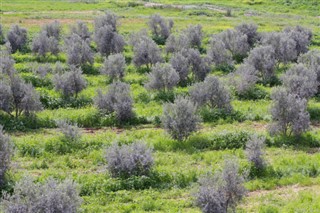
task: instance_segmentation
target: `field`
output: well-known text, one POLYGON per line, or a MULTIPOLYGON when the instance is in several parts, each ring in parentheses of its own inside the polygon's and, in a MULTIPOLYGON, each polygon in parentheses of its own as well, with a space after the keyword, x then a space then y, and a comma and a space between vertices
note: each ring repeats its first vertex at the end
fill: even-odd
MULTIPOLYGON (((40 182, 51 176, 60 180, 71 178, 79 184, 82 201, 81 209, 86 212, 202 212, 194 203, 193 193, 197 190, 199 177, 208 172, 214 171, 219 168, 225 156, 234 155, 239 158, 240 170, 245 171, 249 166, 243 147, 249 135, 256 133, 267 137, 266 157, 268 168, 264 175, 247 179, 245 186, 249 192, 237 207, 237 212, 318 212, 320 207, 320 104, 318 96, 311 98, 308 105, 311 121, 311 129, 299 137, 270 137, 267 128, 272 119, 270 112, 271 102, 270 96, 271 86, 258 85, 266 94, 265 98, 254 100, 241 99, 233 94, 231 103, 236 115, 231 116, 211 115, 201 123, 199 130, 182 142, 173 139, 165 132, 160 122, 164 100, 155 92, 149 92, 144 86, 148 76, 142 70, 135 67, 132 62, 133 52, 131 47, 126 46, 124 52, 127 64, 124 82, 129 83, 134 101, 133 110, 136 116, 135 120, 124 125, 118 125, 113 116, 101 116, 91 101, 99 88, 105 89, 110 82, 107 76, 98 73, 103 62, 101 57, 96 57, 91 69, 84 74, 88 87, 79 93, 79 101, 75 103, 62 103, 60 93, 55 90, 49 79, 54 75, 48 74, 47 81, 42 81, 30 71, 32 62, 48 63, 52 65, 57 61, 66 62, 66 54, 62 52, 57 56, 50 56, 41 60, 30 51, 13 53, 16 69, 24 80, 32 82, 46 104, 44 109, 31 118, 23 116, 15 119, 0 111, 0 123, 11 137, 15 145, 15 152, 9 174, 11 185, 25 176, 30 175, 40 182), (154 149, 155 164, 151 177, 133 177, 128 179, 112 178, 106 168, 105 149, 115 141, 128 144, 137 140, 142 140, 154 149), (77 145, 73 147, 66 146, 61 139, 62 135, 54 121, 59 119, 67 119, 80 125, 83 136, 77 145)), ((93 20, 107 10, 115 13, 120 17, 118 30, 128 42, 130 33, 146 28, 150 15, 157 13, 174 21, 173 31, 177 32, 193 24, 201 24, 204 32, 203 47, 207 47, 211 35, 236 26, 244 22, 253 22, 257 24, 260 32, 280 31, 286 27, 300 25, 312 30, 313 38, 309 49, 320 49, 320 2, 316 0, 198 0, 155 0, 151 1, 99 0, 93 2, 77 0, 2 0, 0 5, 1 23, 6 33, 12 24, 17 24, 28 29, 28 41, 31 42, 33 37, 41 30, 42 25, 58 20, 62 24, 64 36, 68 33, 69 26, 80 20, 88 22, 89 30, 94 31, 93 20), (225 16, 230 8, 232 16, 225 16)), ((174 95, 188 94, 188 87, 177 86, 173 91, 174 95)), ((224 78, 227 74, 221 70, 213 70, 210 74, 224 78)), ((286 66, 277 69, 277 77, 285 72, 286 66)))

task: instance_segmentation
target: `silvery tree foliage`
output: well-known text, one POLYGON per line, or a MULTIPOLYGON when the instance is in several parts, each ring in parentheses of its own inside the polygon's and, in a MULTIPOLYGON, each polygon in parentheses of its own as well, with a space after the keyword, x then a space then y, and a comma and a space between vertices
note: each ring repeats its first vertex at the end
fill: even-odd
POLYGON ((173 89, 173 87, 177 85, 179 81, 179 75, 176 71, 171 65, 171 64, 166 63, 162 64, 163 63, 157 63, 156 65, 152 67, 152 71, 148 75, 148 80, 146 84, 145 85, 146 88, 152 90, 160 90, 167 91, 173 89))
POLYGON ((111 80, 122 80, 125 74, 125 70, 126 66, 125 57, 122 55, 124 54, 118 53, 120 54, 116 54, 108 56, 109 57, 104 60, 104 63, 100 70, 101 73, 109 76, 111 80))
POLYGON ((94 22, 94 30, 95 28, 94 37, 94 41, 96 42, 98 51, 102 54, 101 55, 107 56, 111 54, 114 54, 122 52, 125 45, 125 42, 123 37, 117 31, 118 22, 117 24, 118 17, 113 13, 109 12, 108 11, 105 15, 97 17, 94 22))
POLYGON ((31 69, 34 74, 35 75, 39 77, 41 79, 45 79, 48 74, 52 72, 53 69, 52 68, 49 63, 40 64, 36 63, 32 63, 31 65, 31 69))
POLYGON ((14 111, 16 117, 20 116, 22 113, 27 116, 36 111, 40 111, 42 108, 39 94, 35 90, 31 84, 26 84, 23 80, 15 76, 10 78, 9 83, 4 81, 0 81, 0 86, 2 89, 0 92, 0 97, 3 98, 0 103, 1 109, 2 110, 12 116, 14 111))
POLYGON ((118 22, 118 17, 113 13, 109 11, 105 13, 107 14, 101 15, 103 16, 98 16, 94 21, 94 27, 95 31, 98 31, 101 27, 108 26, 109 26, 113 29, 111 30, 117 32, 118 22))
POLYGON ((199 23, 198 25, 190 25, 182 34, 186 35, 186 38, 188 38, 188 44, 189 48, 197 48, 199 49, 201 47, 202 41, 203 36, 202 27, 199 23))
POLYGON ((149 175, 151 171, 154 164, 152 153, 152 149, 148 147, 143 141, 138 141, 128 145, 125 144, 121 145, 117 143, 113 143, 111 146, 107 148, 105 158, 107 162, 107 168, 110 173, 112 177, 118 177, 127 178, 132 176, 136 176, 149 175))
POLYGON ((217 67, 233 66, 234 63, 232 58, 232 54, 226 47, 226 46, 222 40, 217 37, 212 37, 210 41, 209 47, 207 51, 207 54, 210 59, 214 64, 217 67))
POLYGON ((125 45, 125 42, 123 37, 115 31, 114 30, 113 26, 109 25, 106 25, 96 29, 94 36, 94 40, 97 44, 97 48, 101 55, 108 56, 108 55, 122 52, 125 45))
POLYGON ((243 64, 242 64, 237 68, 235 72, 230 75, 231 79, 231 83, 232 85, 235 89, 237 93, 237 94, 242 95, 246 94, 248 92, 252 89, 253 89, 258 80, 259 80, 258 75, 258 71, 252 65, 245 63, 243 64))
POLYGON ((207 75, 210 71, 210 59, 207 57, 202 57, 198 49, 192 49, 188 48, 190 49, 183 49, 181 52, 182 55, 188 58, 188 62, 192 72, 195 80, 199 81, 203 81, 207 75))
POLYGON ((0 61, 0 74, 4 75, 11 76, 17 73, 14 67, 15 62, 13 58, 11 57, 9 53, 1 52, 0 61))
POLYGON ((311 42, 312 36, 313 36, 311 30, 308 29, 298 25, 299 26, 293 27, 289 27, 285 29, 284 28, 284 33, 285 33, 292 39, 296 42, 296 48, 297 54, 298 56, 303 53, 306 53, 311 42))
POLYGON ((259 73, 259 76, 264 83, 266 83, 270 81, 275 75, 274 71, 276 62, 274 49, 270 46, 261 46, 254 48, 250 53, 248 57, 245 61, 245 63, 250 65, 254 67, 259 73))
POLYGON ((17 25, 12 25, 7 35, 7 39, 10 44, 12 53, 14 53, 18 50, 20 50, 20 51, 26 46, 27 40, 27 30, 17 25))
POLYGON ((0 45, 5 44, 5 39, 3 31, 3 28, 1 24, 0 25, 0 45))
POLYGON ((200 186, 198 191, 195 195, 196 201, 196 205, 201 208, 202 212, 207 213, 222 213, 235 212, 236 206, 243 198, 248 193, 244 186, 244 178, 239 172, 239 165, 237 159, 230 158, 225 160, 223 169, 214 173, 214 175, 207 174, 205 177, 200 178, 199 182, 200 186))
POLYGON ((69 121, 65 120, 59 120, 55 122, 59 128, 61 132, 67 140, 72 142, 76 142, 80 140, 81 136, 82 135, 78 126, 75 122, 75 124, 73 124, 69 121))
POLYGON ((158 14, 152 14, 148 23, 150 29, 153 37, 156 39, 154 40, 160 40, 164 41, 170 36, 171 30, 174 24, 173 20, 166 20, 158 14))
POLYGON ((47 35, 50 39, 50 37, 54 37, 57 41, 59 41, 61 36, 60 33, 61 35, 61 26, 59 21, 54 21, 54 22, 47 24, 43 27, 43 31, 46 32, 47 35))
POLYGON ((307 110, 307 99, 302 99, 298 97, 294 94, 290 94, 286 89, 287 88, 278 87, 274 89, 271 96, 272 100, 271 114, 273 122, 269 127, 269 131, 271 135, 281 134, 282 135, 291 136, 292 134, 296 135, 300 135, 309 129, 310 121, 310 116, 307 110))
POLYGON ((247 36, 247 41, 251 48, 252 47, 256 44, 255 43, 259 40, 259 35, 257 31, 258 27, 256 24, 252 23, 243 23, 235 27, 236 31, 247 36))
POLYGON ((297 95, 299 98, 303 98, 308 99, 315 95, 317 93, 318 89, 319 83, 317 80, 317 75, 313 70, 309 69, 308 69, 302 64, 294 64, 281 78, 282 81, 284 86, 288 91, 289 93, 297 95))
POLYGON ((151 39, 146 35, 140 34, 136 34, 131 36, 131 42, 133 45, 133 53, 134 51, 133 61, 134 65, 138 67, 145 65, 149 68, 153 65, 159 62, 162 62, 163 60, 161 56, 161 51, 157 44, 151 39), (142 36, 140 37, 136 38, 138 37, 136 36, 142 36))
POLYGON ((197 108, 195 104, 189 99, 184 97, 177 97, 173 103, 167 103, 164 105, 162 118, 161 119, 163 126, 168 133, 170 134, 173 139, 181 141, 186 140, 191 134, 197 130, 200 120, 199 116, 196 114, 197 108))
POLYGON ((181 51, 181 50, 189 48, 189 39, 186 34, 182 33, 179 35, 177 35, 171 34, 166 41, 165 45, 165 49, 167 53, 173 53, 181 51))
POLYGON ((70 31, 71 36, 72 34, 76 34, 83 40, 89 43, 90 43, 91 39, 91 32, 90 32, 86 23, 82 21, 78 21, 75 25, 71 26, 70 31))
POLYGON ((74 66, 70 66, 70 71, 66 72, 62 74, 56 74, 54 77, 53 82, 55 86, 55 90, 61 92, 63 96, 67 98, 67 97, 74 96, 77 98, 79 92, 86 88, 87 84, 84 78, 83 77, 81 68, 78 68, 74 66))
POLYGON ((196 83, 189 91, 192 100, 199 106, 203 106, 207 105, 208 107, 213 108, 223 109, 228 112, 232 111, 230 96, 229 92, 218 78, 214 76, 209 76, 202 82, 196 83))
POLYGON ((188 76, 190 72, 190 69, 189 62, 188 58, 184 56, 181 52, 176 52, 178 53, 174 53, 170 60, 170 63, 173 69, 175 69, 179 76, 180 81, 183 85, 187 80, 188 76))
POLYGON ((45 31, 43 31, 38 34, 38 35, 34 37, 31 45, 31 49, 33 53, 37 54, 42 57, 44 57, 48 54, 46 53, 50 53, 54 55, 58 55, 59 51, 59 41, 54 37, 49 37, 45 31))
POLYGON ((94 61, 94 54, 90 47, 88 42, 87 41, 82 39, 78 34, 72 34, 72 35, 65 39, 65 48, 67 56, 67 62, 69 65, 73 65, 77 67, 83 66, 87 64, 92 65, 94 61))
POLYGON ((22 213, 20 212, 29 213, 44 213, 42 212, 51 213, 74 213, 79 212, 82 201, 81 197, 79 195, 78 185, 71 180, 67 179, 60 183, 50 177, 44 184, 38 183, 34 183, 33 179, 29 177, 23 177, 20 181, 16 183, 12 194, 5 193, 1 200, 2 208, 5 213, 22 213))
POLYGON ((217 36, 217 39, 221 39, 222 41, 225 45, 226 49, 230 51, 235 59, 240 58, 244 58, 248 53, 250 49, 250 46, 248 42, 248 38, 247 35, 245 35, 236 31, 237 30, 232 30, 228 29, 228 30, 222 32, 214 36, 217 36))
POLYGON ((107 93, 104 94, 101 90, 97 90, 98 95, 94 98, 94 102, 96 106, 101 112, 106 113, 115 113, 117 119, 121 124, 121 122, 125 122, 131 119, 134 115, 132 109, 133 105, 133 101, 130 92, 130 87, 128 84, 121 82, 113 82, 109 87, 107 93))
POLYGON ((251 136, 246 144, 245 152, 247 157, 248 161, 252 163, 256 169, 263 169, 266 167, 266 163, 264 158, 265 152, 264 153, 265 145, 265 138, 260 136, 260 137, 257 135, 255 134, 251 136))
POLYGON ((5 175, 10 166, 11 158, 13 154, 13 145, 11 140, 9 136, 4 133, 3 126, 0 125, 0 187, 2 187, 5 183, 5 175))
MULTIPOLYGON (((298 63, 302 63, 307 69, 311 70, 317 74, 317 80, 320 85, 320 51, 318 50, 311 50, 306 53, 301 55, 300 56, 298 59, 298 63)), ((318 91, 320 90, 318 84, 318 91)))
POLYGON ((298 53, 296 49, 296 42, 285 33, 277 32, 272 32, 270 33, 265 33, 262 37, 262 42, 261 40, 262 45, 267 46, 271 46, 274 50, 275 57, 278 64, 281 63, 287 64, 297 59, 298 53))

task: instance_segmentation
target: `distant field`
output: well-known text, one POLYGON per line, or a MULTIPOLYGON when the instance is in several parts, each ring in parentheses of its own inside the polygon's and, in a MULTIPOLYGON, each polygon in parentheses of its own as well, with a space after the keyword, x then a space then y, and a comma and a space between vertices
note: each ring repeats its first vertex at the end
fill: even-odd
MULTIPOLYGON (((92 68, 93 73, 83 74, 89 86, 78 95, 85 103, 80 107, 67 106, 54 109, 47 108, 37 114, 37 121, 27 121, 23 119, 16 122, 0 111, 0 124, 9 124, 7 129, 15 144, 16 150, 10 175, 15 182, 27 174, 32 174, 39 182, 51 176, 58 179, 73 178, 81 187, 81 195, 84 200, 82 206, 83 212, 200 212, 199 208, 195 206, 192 194, 196 189, 199 177, 207 172, 216 170, 225 155, 234 155, 239 158, 241 170, 249 167, 243 148, 221 149, 218 144, 221 137, 226 137, 232 142, 242 140, 244 134, 258 133, 267 136, 269 142, 266 152, 266 158, 273 171, 264 177, 247 180, 245 185, 250 194, 238 205, 237 212, 317 212, 320 208, 320 154, 319 150, 320 132, 320 110, 319 97, 312 98, 308 106, 311 117, 311 130, 296 141, 290 141, 285 145, 273 144, 267 132, 268 123, 271 119, 270 110, 271 101, 269 97, 271 87, 260 85, 267 94, 266 98, 257 100, 244 100, 233 96, 232 107, 241 115, 242 120, 230 117, 213 119, 202 123, 199 131, 184 142, 180 143, 172 139, 159 125, 159 118, 162 114, 164 101, 153 93, 146 90, 144 83, 147 79, 147 75, 136 68, 131 62, 133 54, 131 47, 125 47, 124 54, 128 62, 124 81, 130 84, 134 103, 134 111, 138 119, 137 125, 117 126, 109 116, 100 117, 91 100, 95 96, 97 88, 106 88, 109 79, 98 72, 103 63, 101 57, 96 57, 92 68), (116 140, 126 143, 141 139, 154 148, 155 164, 155 173, 153 177, 124 180, 112 178, 106 170, 104 156, 105 148, 116 140), (57 119, 68 119, 79 124, 83 135, 79 147, 65 153, 59 149, 61 134, 53 122, 57 119)), ((120 18, 119 32, 128 40, 131 33, 148 27, 147 22, 151 14, 157 13, 164 17, 174 19, 174 34, 193 24, 201 24, 205 35, 202 46, 206 49, 211 34, 232 28, 244 22, 253 22, 257 24, 260 32, 280 31, 286 27, 300 25, 311 29, 314 33, 310 49, 320 49, 320 0, 314 0, 158 0, 150 1, 102 0, 82 2, 81 0, 68 1, 64 0, 2 0, 0 4, 1 23, 6 34, 12 24, 18 24, 28 29, 29 42, 38 33, 43 25, 57 20, 63 25, 63 36, 69 32, 69 26, 81 19, 89 24, 89 29, 93 32, 93 19, 108 10, 117 14, 120 18), (230 8, 232 16, 227 18, 226 13, 230 8)), ((16 53, 12 55, 16 62, 15 67, 23 79, 31 81, 36 78, 30 70, 31 62, 39 62, 38 58, 30 52, 24 53, 16 53)), ((37 91, 54 101, 61 96, 50 83, 46 85, 35 86, 37 91)), ((66 62, 66 53, 60 53, 58 57, 50 56, 40 63, 48 62, 51 66, 57 61, 66 62)), ((189 87, 178 87, 173 90, 174 95, 187 94, 189 87)), ((210 74, 223 77, 227 74, 220 70, 213 70, 210 74)), ((284 70, 278 69, 277 76, 282 74, 284 70)))

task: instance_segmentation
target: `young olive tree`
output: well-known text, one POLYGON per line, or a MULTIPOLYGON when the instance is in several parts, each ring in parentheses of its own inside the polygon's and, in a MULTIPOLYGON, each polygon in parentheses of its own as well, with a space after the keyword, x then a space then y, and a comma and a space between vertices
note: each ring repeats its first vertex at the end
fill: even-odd
POLYGON ((11 48, 12 53, 14 53, 18 50, 22 51, 25 46, 26 46, 27 40, 27 30, 17 25, 12 25, 7 35, 7 40, 9 41, 11 48))
POLYGON ((154 164, 152 153, 152 149, 147 147, 146 143, 138 141, 128 145, 124 144, 120 146, 118 143, 114 143, 108 148, 107 148, 105 157, 107 162, 107 168, 110 173, 112 177, 118 177, 127 178, 133 176, 142 176, 149 175, 151 171, 154 164))
POLYGON ((271 96, 272 100, 271 112, 273 123, 269 126, 269 130, 271 135, 281 134, 286 136, 290 136, 293 134, 297 136, 301 134, 309 129, 310 121, 310 116, 307 110, 307 99, 302 99, 298 97, 294 94, 290 94, 286 89, 281 87, 278 87, 274 89, 271 96))
POLYGON ((259 73, 259 76, 264 83, 270 82, 270 81, 275 75, 274 71, 276 62, 274 49, 270 46, 261 46, 253 49, 250 53, 248 57, 245 61, 245 63, 250 65, 254 67, 259 73))
POLYGON ((146 88, 152 90, 164 90, 164 92, 165 92, 172 89, 172 88, 178 84, 179 80, 179 75, 173 68, 170 64, 164 63, 166 64, 157 63, 152 69, 151 73, 148 74, 148 81, 145 85, 146 88))
POLYGON ((259 136, 255 134, 253 135, 252 135, 246 144, 245 152, 247 157, 248 161, 254 165, 254 169, 255 168, 259 170, 263 170, 266 166, 266 163, 264 158, 265 152, 264 154, 265 142, 265 138, 263 137, 259 137, 259 136))
POLYGON ((292 39, 296 42, 296 49, 298 57, 299 55, 307 52, 313 36, 311 30, 308 29, 298 25, 299 26, 293 27, 289 27, 285 29, 284 30, 283 32, 285 33, 292 39))
POLYGON ((310 98, 316 94, 318 89, 319 83, 317 80, 317 75, 313 70, 309 69, 308 69, 302 64, 295 64, 288 70, 286 72, 281 78, 281 79, 283 83, 284 87, 286 87, 289 93, 297 95, 300 98, 304 98, 308 100, 310 98))
POLYGON ((235 30, 240 33, 247 36, 247 41, 251 48, 252 47, 256 44, 255 43, 259 40, 259 35, 257 31, 258 27, 256 24, 252 23, 243 23, 235 27, 235 30))
POLYGON ((118 17, 113 13, 109 11, 107 11, 104 15, 100 16, 97 17, 94 21, 94 27, 95 31, 99 31, 97 30, 105 26, 110 26, 112 29, 112 31, 117 32, 118 21, 118 17))
POLYGON ((95 30, 94 39, 97 45, 97 48, 101 55, 106 56, 113 54, 122 52, 125 45, 125 43, 124 39, 121 35, 117 33, 111 25, 105 25, 95 30))
POLYGON ((165 49, 167 54, 170 53, 175 53, 180 51, 184 49, 188 49, 190 45, 189 44, 189 39, 186 34, 181 33, 183 34, 177 35, 171 34, 166 41, 165 45, 165 49))
POLYGON ((236 31, 237 30, 226 30, 215 36, 219 37, 218 38, 219 40, 220 38, 225 45, 226 49, 230 51, 232 54, 233 58, 239 60, 245 57, 248 53, 250 49, 250 46, 248 42, 248 38, 247 35, 245 35, 236 31))
POLYGON ((87 41, 82 39, 78 34, 73 34, 65 40, 65 46, 67 57, 67 61, 68 65, 73 65, 77 67, 83 66, 87 64, 92 65, 94 61, 94 54, 89 45, 87 41))
POLYGON ((71 26, 70 31, 70 35, 77 34, 82 40, 87 42, 90 43, 91 39, 91 32, 90 32, 86 23, 82 21, 78 21, 75 25, 71 26))
POLYGON ((0 125, 0 188, 4 185, 6 181, 5 179, 5 175, 8 170, 10 166, 11 158, 13 154, 13 144, 9 136, 4 133, 3 126, 0 125))
POLYGON ((209 47, 207 51, 207 54, 210 59, 214 64, 217 67, 232 67, 234 62, 233 61, 232 57, 232 53, 227 49, 223 41, 220 39, 216 37, 212 37, 210 41, 209 47))
POLYGON ((236 159, 231 158, 225 160, 223 169, 214 173, 214 175, 207 175, 201 178, 199 181, 200 186, 198 191, 195 195, 196 201, 196 205, 201 208, 203 213, 222 213, 235 212, 236 206, 243 198, 248 193, 244 186, 244 178, 239 172, 239 165, 236 159))
POLYGON ((190 25, 182 34, 186 35, 186 38, 188 38, 188 47, 191 48, 195 48, 199 49, 201 47, 202 41, 203 36, 202 27, 199 23, 198 25, 190 25))
POLYGON ((141 67, 142 65, 146 65, 148 69, 153 65, 159 62, 162 62, 163 60, 161 56, 161 50, 153 40, 146 36, 144 36, 140 38, 136 38, 136 42, 134 43, 133 50, 134 53, 133 62, 137 67, 141 67))
POLYGON ((298 63, 302 63, 307 69, 311 70, 317 74, 318 88, 318 93, 320 90, 320 55, 320 51, 316 50, 311 50, 306 53, 301 55, 300 56, 298 59, 298 63))
POLYGON ((258 71, 252 65, 245 63, 239 66, 235 72, 230 75, 231 79, 231 83, 234 87, 238 95, 244 95, 248 92, 252 90, 259 79, 258 76, 258 71))
POLYGON ((111 80, 122 80, 125 74, 125 70, 126 66, 125 58, 122 54, 118 53, 120 54, 116 54, 108 56, 108 58, 106 58, 103 65, 100 70, 101 73, 109 76, 111 80))
POLYGON ((164 43, 169 36, 171 32, 171 30, 174 24, 172 20, 169 20, 167 22, 164 18, 157 14, 155 14, 151 16, 149 21, 148 24, 152 34, 153 38, 160 43, 164 43))
POLYGON ((4 36, 3 27, 1 23, 0 25, 0 45, 6 44, 5 43, 6 41, 4 36))
POLYGON ((134 115, 132 109, 133 101, 130 92, 130 87, 128 84, 121 82, 113 82, 109 87, 108 91, 105 94, 100 90, 97 91, 98 95, 94 98, 94 102, 97 108, 103 113, 115 113, 117 119, 120 123, 125 122, 131 119, 134 115))
POLYGON ((230 96, 229 92, 218 78, 214 76, 209 76, 202 82, 196 83, 189 91, 191 98, 198 106, 202 106, 206 105, 211 108, 215 108, 222 109, 228 112, 232 111, 230 96))
POLYGON ((60 91, 65 98, 72 96, 78 97, 79 92, 86 88, 87 84, 85 80, 82 75, 82 71, 81 68, 77 68, 73 66, 70 66, 70 71, 62 74, 56 74, 54 77, 53 82, 55 86, 56 91, 60 91))
POLYGON ((79 194, 78 185, 71 180, 67 179, 60 183, 50 177, 44 184, 38 183, 34 183, 33 179, 29 177, 25 177, 15 184, 12 194, 4 193, 1 201, 2 207, 5 213, 16 213, 23 212, 44 213, 42 212, 51 213, 75 213, 79 211, 81 206, 82 200, 79 194))
POLYGON ((274 50, 275 58, 277 62, 277 63, 279 67, 279 63, 289 64, 288 63, 293 61, 297 59, 298 54, 296 48, 296 42, 285 33, 277 32, 270 32, 272 33, 267 33, 262 37, 262 41, 261 43, 265 46, 271 46, 274 50))
POLYGON ((75 142, 79 141, 81 137, 81 133, 79 128, 77 124, 73 124, 69 121, 65 120, 57 120, 56 123, 63 135, 66 140, 71 142, 75 142))
POLYGON ((199 116, 196 114, 197 108, 193 102, 187 98, 181 97, 177 97, 173 103, 167 103, 164 105, 162 118, 161 119, 163 126, 168 133, 170 134, 173 139, 180 141, 186 140, 191 134, 191 133, 197 131, 200 120, 199 116))
POLYGON ((10 77, 17 73, 14 67, 15 62, 13 58, 10 55, 10 54, 4 52, 0 52, 1 53, 0 58, 0 74, 5 75, 10 77))
POLYGON ((61 34, 61 29, 62 29, 61 25, 59 21, 54 21, 54 22, 44 25, 43 30, 49 38, 52 37, 56 39, 58 41, 60 40, 61 34))
POLYGON ((42 57, 44 57, 48 54, 46 53, 50 53, 54 55, 58 55, 59 51, 59 44, 58 40, 54 37, 48 37, 47 33, 44 31, 40 33, 35 37, 34 37, 31 45, 31 49, 33 53, 37 54, 42 57))
POLYGON ((174 70, 178 73, 180 81, 183 85, 187 80, 188 76, 190 72, 190 69, 189 62, 188 58, 184 56, 181 52, 177 52, 171 57, 170 62, 171 65, 174 70))

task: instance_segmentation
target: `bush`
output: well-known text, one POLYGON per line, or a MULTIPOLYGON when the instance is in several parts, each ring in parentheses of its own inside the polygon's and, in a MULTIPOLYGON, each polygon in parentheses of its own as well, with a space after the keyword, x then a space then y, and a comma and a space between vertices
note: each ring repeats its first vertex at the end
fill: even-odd
POLYGON ((302 64, 294 64, 281 78, 284 86, 284 88, 285 86, 289 93, 297 95, 299 98, 303 98, 308 99, 312 97, 317 93, 318 89, 319 83, 317 80, 317 75, 313 70, 309 69, 308 69, 302 64))
POLYGON ((152 150, 146 146, 146 144, 142 142, 134 142, 129 145, 120 145, 117 143, 112 144, 106 151, 105 157, 107 162, 107 167, 112 177, 118 177, 127 178, 133 176, 141 176, 145 175, 148 176, 151 171, 154 161, 152 155, 152 150))
POLYGON ((217 212, 221 213, 234 212, 236 208, 237 203, 245 196, 247 192, 244 186, 243 187, 244 180, 243 176, 239 174, 239 167, 238 162, 234 159, 226 159, 222 171, 218 171, 213 175, 209 175, 202 177, 199 181, 200 187, 198 192, 195 196, 196 200, 196 205, 201 208, 202 212, 207 213, 217 212))
POLYGON ((78 97, 78 93, 82 91, 82 90, 86 88, 87 84, 85 80, 82 75, 82 71, 81 68, 77 68, 73 66, 70 66, 71 71, 61 74, 56 74, 54 77, 53 82, 57 91, 61 91, 61 92, 65 98, 72 96, 78 97))
POLYGON ((174 23, 173 22, 172 20, 166 21, 164 18, 157 14, 155 14, 151 16, 149 21, 148 24, 155 41, 159 41, 156 43, 160 44, 164 44, 166 40, 169 36, 174 23))
POLYGON ((270 125, 269 130, 271 135, 280 134, 287 136, 291 136, 292 132, 296 136, 300 135, 309 129, 310 121, 310 116, 307 110, 307 99, 302 99, 293 94, 291 94, 284 88, 278 87, 274 89, 274 90, 271 96, 273 102, 271 112, 273 123, 270 125))
POLYGON ((13 154, 13 145, 11 140, 9 136, 4 134, 3 128, 4 127, 0 125, 0 188, 2 188, 6 181, 5 179, 5 175, 10 166, 11 158, 13 154))
POLYGON ((89 42, 80 37, 78 34, 72 34, 72 35, 68 37, 65 41, 65 46, 67 57, 67 62, 69 65, 73 65, 78 67, 88 65, 86 64, 92 65, 94 61, 94 54, 90 47, 89 42))
POLYGON ((63 134, 66 140, 68 141, 75 142, 79 141, 81 137, 81 133, 79 128, 77 124, 72 124, 71 122, 64 120, 58 120, 60 121, 56 121, 56 123, 60 130, 63 134))
POLYGON ((246 145, 246 149, 245 150, 248 161, 252 163, 252 164, 256 170, 261 171, 266 167, 266 163, 264 159, 265 137, 260 137, 257 135, 252 135, 248 141, 246 145))
POLYGON ((196 112, 196 107, 194 103, 190 100, 182 97, 178 97, 173 103, 168 103, 164 105, 163 113, 161 121, 166 131, 170 134, 172 138, 181 141, 187 139, 189 135, 193 132, 197 130, 200 120, 196 112))
POLYGON ((114 54, 116 55, 111 55, 106 59, 105 60, 103 65, 100 70, 101 73, 109 76, 111 80, 122 80, 125 74, 125 70, 126 66, 125 57, 121 54, 114 54))
POLYGON ((21 179, 15 186, 13 194, 12 195, 5 193, 2 199, 2 205, 4 212, 8 213, 29 212, 33 212, 37 213, 44 212, 52 213, 56 212, 60 213, 64 212, 75 213, 79 211, 82 200, 79 195, 76 184, 70 180, 66 180, 60 183, 50 177, 44 184, 38 183, 34 183, 32 179, 28 177, 21 179))
POLYGON ((11 48, 11 52, 14 53, 18 50, 22 51, 25 46, 26 46, 27 40, 27 30, 24 28, 19 27, 21 26, 16 25, 12 25, 7 35, 7 40, 9 41, 11 48))
POLYGON ((105 94, 103 94, 101 90, 97 90, 98 95, 94 98, 94 102, 97 107, 101 112, 106 113, 115 113, 118 121, 121 123, 129 121, 130 119, 134 117, 132 110, 133 101, 131 96, 130 93, 130 87, 128 84, 121 82, 113 82, 109 87, 109 91, 105 94))
POLYGON ((152 69, 151 73, 148 74, 148 81, 145 85, 146 88, 152 90, 162 90, 165 92, 172 89, 175 85, 176 86, 179 81, 179 76, 178 74, 173 68, 170 64, 163 64, 157 63, 152 69))
POLYGON ((217 77, 212 76, 208 76, 205 80, 204 82, 200 82, 195 84, 194 87, 189 90, 189 93, 193 101, 200 106, 208 105, 210 108, 214 108, 223 109, 228 112, 232 112, 232 107, 230 101, 230 95, 229 93, 224 86, 217 77))
POLYGON ((258 71, 260 79, 265 83, 269 83, 275 75, 274 71, 276 62, 274 49, 270 46, 261 46, 253 49, 250 53, 248 57, 245 61, 245 63, 254 67, 254 69, 258 71))

